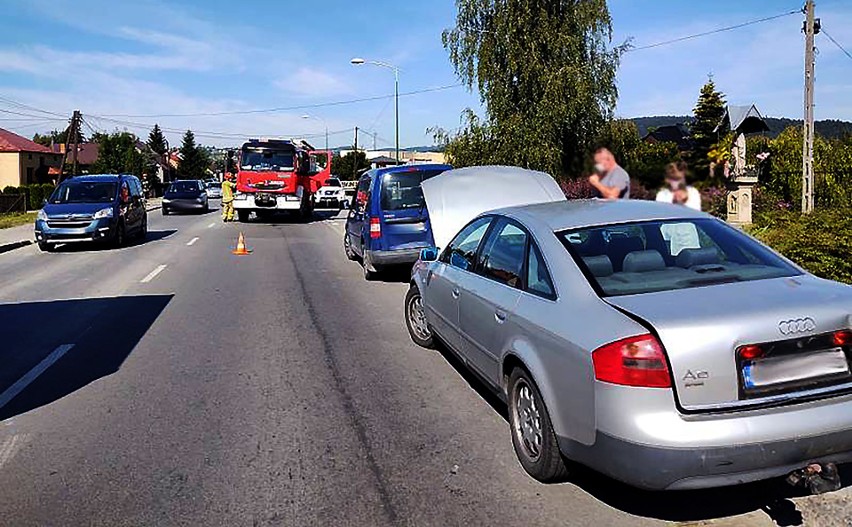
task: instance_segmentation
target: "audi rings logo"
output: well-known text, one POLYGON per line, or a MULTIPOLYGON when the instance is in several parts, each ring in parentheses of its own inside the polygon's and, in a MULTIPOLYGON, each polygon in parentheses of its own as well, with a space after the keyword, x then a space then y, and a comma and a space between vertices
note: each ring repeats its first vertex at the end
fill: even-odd
POLYGON ((808 332, 816 329, 816 324, 814 320, 808 316, 804 318, 801 318, 789 320, 784 320, 778 323, 778 327, 781 334, 785 335, 789 335, 808 332))

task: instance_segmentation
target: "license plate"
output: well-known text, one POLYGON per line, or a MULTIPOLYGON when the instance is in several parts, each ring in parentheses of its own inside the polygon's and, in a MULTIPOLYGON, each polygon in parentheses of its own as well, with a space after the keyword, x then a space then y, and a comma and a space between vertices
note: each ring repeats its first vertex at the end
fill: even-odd
POLYGON ((744 388, 748 390, 757 390, 778 385, 850 375, 849 365, 845 354, 841 348, 834 348, 828 350, 824 350, 785 356, 771 357, 748 362, 743 365, 742 373, 744 388))

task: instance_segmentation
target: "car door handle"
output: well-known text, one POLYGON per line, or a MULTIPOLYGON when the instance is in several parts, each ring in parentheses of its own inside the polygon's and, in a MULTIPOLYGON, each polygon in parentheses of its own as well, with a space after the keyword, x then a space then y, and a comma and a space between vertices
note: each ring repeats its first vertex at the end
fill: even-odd
POLYGON ((496 320, 498 324, 500 324, 504 323, 507 317, 506 312, 502 311, 504 310, 497 309, 495 312, 495 320, 496 320))
POLYGON ((459 289, 458 288, 454 288, 452 291, 452 295, 454 299, 458 299, 460 295, 459 289))

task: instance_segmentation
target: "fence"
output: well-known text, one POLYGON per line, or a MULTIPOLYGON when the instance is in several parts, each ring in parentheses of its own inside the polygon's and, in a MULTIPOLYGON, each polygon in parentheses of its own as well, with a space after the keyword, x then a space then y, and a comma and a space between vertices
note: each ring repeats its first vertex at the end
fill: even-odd
POLYGON ((26 194, 0 194, 0 213, 21 212, 26 212, 27 208, 27 198, 26 194))

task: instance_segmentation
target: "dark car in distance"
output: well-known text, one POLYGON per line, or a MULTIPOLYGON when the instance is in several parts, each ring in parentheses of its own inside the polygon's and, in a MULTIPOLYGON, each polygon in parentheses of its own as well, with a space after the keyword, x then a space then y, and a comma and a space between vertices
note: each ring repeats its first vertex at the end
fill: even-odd
POLYGON ((139 179, 132 175, 84 175, 70 178, 58 185, 37 215, 35 226, 35 235, 39 248, 43 251, 51 251, 59 244, 82 242, 111 242, 117 246, 122 246, 131 235, 143 238, 147 235, 147 215, 142 185, 139 179))
POLYGON ((197 180, 178 180, 171 183, 164 195, 162 201, 162 211, 163 215, 167 215, 174 211, 190 211, 205 212, 209 211, 208 195, 204 182, 197 180))

